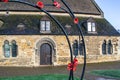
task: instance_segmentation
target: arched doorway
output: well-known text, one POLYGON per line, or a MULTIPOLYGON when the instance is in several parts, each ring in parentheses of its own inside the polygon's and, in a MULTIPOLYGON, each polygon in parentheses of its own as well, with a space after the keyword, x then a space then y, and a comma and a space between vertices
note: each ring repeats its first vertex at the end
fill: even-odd
POLYGON ((40 65, 55 65, 57 61, 56 52, 56 45, 54 41, 55 40, 53 40, 49 38, 44 38, 40 39, 38 42, 37 40, 36 47, 35 60, 35 64, 39 66, 40 65))
POLYGON ((45 43, 41 45, 40 48, 40 65, 51 65, 52 63, 52 49, 51 45, 47 44, 49 43, 45 43))

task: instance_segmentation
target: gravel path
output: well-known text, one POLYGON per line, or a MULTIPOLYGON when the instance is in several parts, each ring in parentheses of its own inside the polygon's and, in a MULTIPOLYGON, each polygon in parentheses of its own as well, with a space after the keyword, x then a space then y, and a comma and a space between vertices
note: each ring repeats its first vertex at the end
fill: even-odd
MULTIPOLYGON (((47 66, 45 67, 26 67, 28 68, 24 67, 0 67, 0 77, 4 77, 15 76, 19 76, 34 75, 49 74, 69 74, 69 72, 66 67, 67 66, 47 66)), ((89 74, 89 71, 96 70, 113 69, 120 69, 120 63, 119 61, 117 62, 101 63, 91 64, 87 64, 86 70, 85 77, 86 80, 120 80, 120 79, 114 79, 106 77, 98 76, 93 75, 89 74)), ((77 71, 75 72, 74 73, 76 77, 80 77, 82 65, 80 65, 77 67, 77 71)))

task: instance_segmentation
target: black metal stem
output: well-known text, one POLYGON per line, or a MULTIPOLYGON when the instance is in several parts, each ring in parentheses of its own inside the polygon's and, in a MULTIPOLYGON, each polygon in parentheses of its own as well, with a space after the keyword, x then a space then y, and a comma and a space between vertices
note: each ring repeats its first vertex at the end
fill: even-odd
POLYGON ((63 3, 67 8, 72 16, 70 17, 75 18, 74 14, 70 8, 64 0, 61 0, 63 3))
MULTIPOLYGON (((40 9, 39 7, 34 4, 32 4, 28 2, 17 0, 9 0, 9 2, 16 2, 26 4, 30 6, 35 7, 39 9, 43 12, 45 13, 55 21, 59 27, 59 29, 60 27, 66 37, 69 47, 70 50, 71 62, 73 62, 73 55, 72 57, 73 53, 72 55, 72 50, 71 46, 70 41, 66 32, 62 25, 61 25, 57 19, 56 20, 54 16, 53 16, 45 10, 44 9, 40 9)), ((80 24, 77 24, 79 30, 82 37, 82 41, 84 45, 84 64, 81 77, 81 80, 83 80, 84 75, 85 71, 86 63, 86 51, 84 39, 83 34, 81 29, 80 24)), ((70 11, 64 10, 66 9, 60 8, 62 9, 69 13, 72 18, 74 19, 75 17, 73 13, 69 7, 64 0, 61 0, 68 9, 70 11)), ((72 69, 70 72, 70 75, 69 80, 71 80, 72 77, 72 80, 74 80, 73 71, 72 69)), ((45 5, 46 6, 53 6, 51 5, 47 5, 49 4, 45 5)), ((55 1, 53 0, 52 0, 53 2, 55 1)))
MULTIPOLYGON (((75 24, 77 25, 79 30, 82 37, 82 40, 84 48, 84 63, 81 76, 80 79, 80 80, 84 80, 83 79, 85 73, 86 63, 86 51, 85 42, 84 38, 83 33, 80 26, 81 26, 82 22, 81 24, 75 24)), ((74 19, 75 18, 74 14, 67 4, 64 0, 61 0, 66 7, 67 7, 69 11, 72 16, 70 16, 74 19)))
POLYGON ((78 24, 78 27, 80 31, 82 39, 84 51, 84 63, 81 76, 80 78, 82 78, 79 80, 83 80, 83 78, 85 73, 86 65, 86 50, 84 37, 81 29, 80 24, 78 24))

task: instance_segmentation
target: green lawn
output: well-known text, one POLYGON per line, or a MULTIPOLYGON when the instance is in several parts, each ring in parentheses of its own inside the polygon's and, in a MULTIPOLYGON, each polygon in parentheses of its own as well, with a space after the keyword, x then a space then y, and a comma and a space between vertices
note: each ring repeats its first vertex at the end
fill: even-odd
MULTIPOLYGON (((2 78, 1 76, 0 80, 68 80, 68 76, 67 75, 57 74, 45 74, 47 75, 42 75, 30 76, 26 76, 22 77, 24 76, 18 77, 11 77, 5 78, 7 77, 2 78)), ((76 80, 80 80, 77 78, 73 79, 76 80)))
POLYGON ((120 78, 120 70, 94 70, 96 71, 92 71, 89 73, 96 75, 109 77, 116 78, 120 78))

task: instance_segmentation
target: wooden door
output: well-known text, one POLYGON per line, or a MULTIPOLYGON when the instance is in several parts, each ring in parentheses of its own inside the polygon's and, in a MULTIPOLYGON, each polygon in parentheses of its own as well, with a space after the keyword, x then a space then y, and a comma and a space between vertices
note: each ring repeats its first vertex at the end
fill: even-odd
POLYGON ((40 50, 40 65, 51 65, 52 63, 52 49, 50 45, 46 43, 45 43, 41 45, 40 50))

